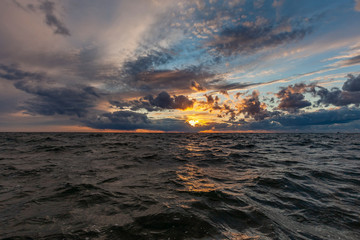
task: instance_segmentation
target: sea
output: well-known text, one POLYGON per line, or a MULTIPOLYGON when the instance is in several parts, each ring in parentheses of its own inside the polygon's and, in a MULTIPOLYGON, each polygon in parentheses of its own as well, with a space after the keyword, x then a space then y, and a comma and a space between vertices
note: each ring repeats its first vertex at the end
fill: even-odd
POLYGON ((360 134, 340 134, 235 133, 22 133, 0 133, 0 239, 26 240, 37 239, 229 239, 251 240, 256 239, 360 239, 360 134))

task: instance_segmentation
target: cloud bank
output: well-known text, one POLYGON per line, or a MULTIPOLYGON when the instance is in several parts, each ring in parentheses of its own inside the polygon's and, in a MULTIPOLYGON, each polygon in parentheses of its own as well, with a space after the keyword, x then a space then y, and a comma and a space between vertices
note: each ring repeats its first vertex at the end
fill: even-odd
POLYGON ((0 2, 0 90, 6 93, 0 99, 2 104, 0 122, 7 126, 11 125, 8 119, 18 120, 27 117, 50 119, 55 127, 60 118, 76 125, 99 129, 133 130, 140 129, 171 131, 233 130, 252 130, 297 131, 316 130, 316 125, 334 130, 341 125, 345 129, 359 125, 357 115, 360 103, 359 44, 360 35, 357 29, 359 1, 347 0, 341 2, 332 0, 326 2, 302 1, 222 1, 218 0, 176 1, 122 1, 108 0, 106 4, 95 1, 5 0, 0 2), (198 123, 195 128, 188 124, 191 120, 198 123))

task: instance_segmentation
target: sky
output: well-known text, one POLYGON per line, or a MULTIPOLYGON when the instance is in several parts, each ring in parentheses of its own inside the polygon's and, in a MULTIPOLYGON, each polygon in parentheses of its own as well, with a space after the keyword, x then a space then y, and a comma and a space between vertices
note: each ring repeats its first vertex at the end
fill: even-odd
POLYGON ((0 131, 42 131, 46 132, 71 131, 165 132, 360 132, 360 0, 227 0, 191 0, 185 1, 167 0, 1 0, 0 8, 0 131))

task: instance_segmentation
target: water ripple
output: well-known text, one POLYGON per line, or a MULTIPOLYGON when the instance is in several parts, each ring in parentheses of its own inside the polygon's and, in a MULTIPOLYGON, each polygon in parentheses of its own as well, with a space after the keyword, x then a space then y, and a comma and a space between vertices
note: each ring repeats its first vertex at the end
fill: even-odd
POLYGON ((359 134, 140 134, 56 133, 0 133, 0 235, 2 239, 244 239, 360 239, 360 199, 359 134))

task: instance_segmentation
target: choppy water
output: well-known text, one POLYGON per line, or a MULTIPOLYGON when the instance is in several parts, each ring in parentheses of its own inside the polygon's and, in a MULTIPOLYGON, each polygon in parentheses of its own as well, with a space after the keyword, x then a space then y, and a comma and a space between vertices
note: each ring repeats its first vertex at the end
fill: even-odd
POLYGON ((360 239, 360 134, 108 134, 50 133, 0 133, 0 238, 11 239, 360 239))

